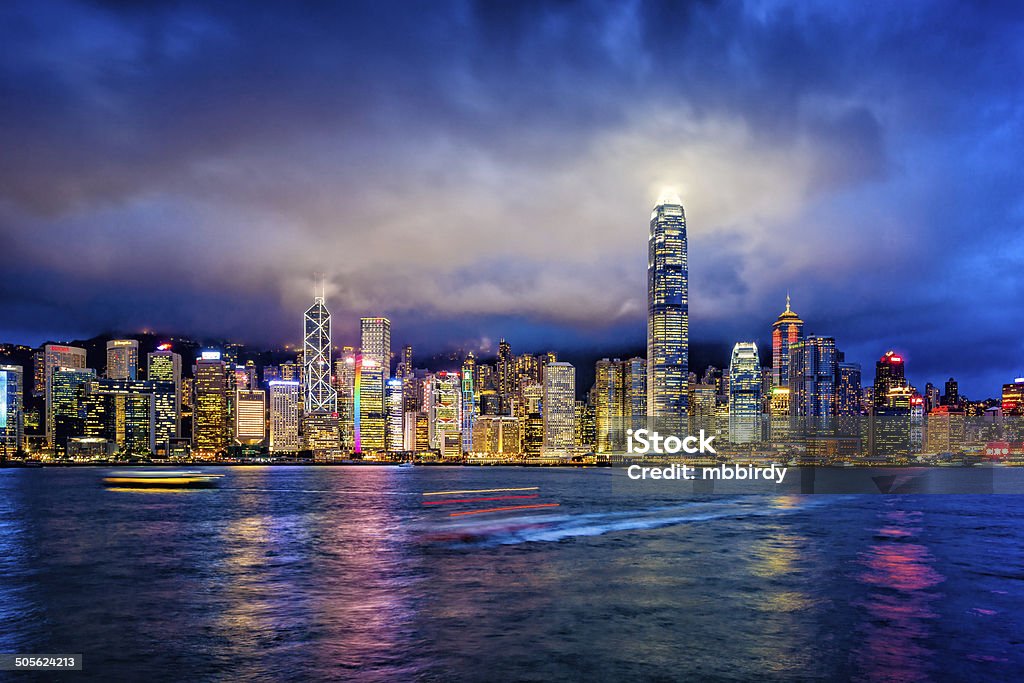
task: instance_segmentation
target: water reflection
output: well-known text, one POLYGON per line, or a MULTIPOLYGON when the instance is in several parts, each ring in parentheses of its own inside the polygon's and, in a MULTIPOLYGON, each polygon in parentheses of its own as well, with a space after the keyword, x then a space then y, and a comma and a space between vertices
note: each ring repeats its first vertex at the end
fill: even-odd
POLYGON ((935 559, 926 546, 917 541, 923 512, 916 510, 904 510, 896 507, 898 499, 888 498, 883 502, 886 508, 879 513, 880 526, 875 533, 876 542, 860 555, 859 560, 863 568, 856 580, 871 589, 859 605, 867 618, 860 626, 861 646, 854 650, 855 664, 862 680, 917 681, 930 679, 935 651, 927 644, 932 634, 932 621, 938 617, 931 605, 942 595, 933 589, 945 580, 935 567, 935 559))

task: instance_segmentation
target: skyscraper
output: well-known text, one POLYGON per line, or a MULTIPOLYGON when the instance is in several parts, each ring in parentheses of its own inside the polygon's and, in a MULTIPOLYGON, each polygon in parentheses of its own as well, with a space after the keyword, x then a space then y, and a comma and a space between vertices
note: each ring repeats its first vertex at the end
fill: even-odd
POLYGON ((156 351, 149 353, 147 357, 146 378, 151 381, 168 381, 173 383, 175 388, 175 424, 173 437, 181 436, 182 367, 181 355, 172 351, 170 343, 158 346, 156 351))
POLYGON ((270 449, 271 453, 294 452, 300 450, 301 446, 299 435, 299 405, 300 385, 299 381, 275 380, 269 383, 270 422, 269 429, 270 449))
POLYGON ((221 358, 221 353, 214 351, 204 351, 196 361, 194 372, 195 380, 194 385, 193 452, 196 457, 210 459, 215 458, 229 446, 228 399, 228 388, 227 365, 221 358))
POLYGON ((400 378, 389 378, 385 383, 385 397, 386 429, 385 446, 387 451, 394 452, 404 450, 403 382, 400 378))
POLYGON ((51 418, 53 422, 53 429, 51 435, 55 454, 59 456, 67 455, 67 443, 71 438, 84 436, 85 413, 83 399, 83 387, 94 379, 96 375, 94 370, 81 367, 77 368, 69 368, 57 367, 50 375, 51 418))
POLYGON ((837 428, 841 434, 849 436, 859 436, 862 397, 861 374, 861 367, 858 363, 840 362, 837 369, 836 386, 836 404, 837 428))
POLYGON ((461 389, 459 373, 439 372, 430 377, 426 406, 429 422, 429 439, 430 447, 439 451, 442 457, 457 457, 462 455, 461 418, 461 389))
POLYGON ((780 314, 772 326, 772 345, 773 357, 772 374, 774 387, 789 387, 790 347, 802 339, 803 321, 790 309, 790 298, 787 293, 785 310, 780 314))
POLYGON ((731 442, 739 444, 755 443, 761 440, 761 373, 760 362, 756 342, 738 342, 733 348, 730 365, 729 406, 729 437, 731 442))
POLYGON ((0 365, 0 460, 16 455, 22 448, 24 440, 24 377, 23 368, 18 365, 0 365))
POLYGON ((370 454, 386 450, 385 438, 386 429, 384 395, 383 367, 373 358, 358 355, 356 360, 354 403, 354 452, 370 454))
POLYGON ((129 379, 133 380, 137 379, 138 356, 138 341, 129 339, 117 339, 106 342, 106 378, 111 379, 129 379))
POLYGON ((958 387, 958 383, 953 377, 949 377, 945 384, 945 393, 942 400, 942 405, 948 406, 954 409, 958 408, 960 403, 960 399, 958 387))
POLYGON ((796 424, 796 429, 827 430, 832 426, 832 418, 835 414, 836 398, 837 355, 834 337, 811 335, 790 347, 789 366, 790 411, 792 417, 801 418, 796 424))
POLYGON ((625 361, 605 358, 598 361, 595 366, 595 383, 592 394, 595 428, 595 450, 599 453, 619 451, 625 449, 625 430, 630 428, 637 429, 646 426, 646 404, 647 400, 646 381, 646 362, 641 358, 633 358, 625 361))
POLYGON ((499 340, 496 370, 497 389, 500 401, 500 410, 502 414, 511 415, 511 406, 515 375, 514 358, 512 354, 510 344, 504 339, 499 340))
POLYGON ((876 373, 874 383, 873 403, 876 408, 891 406, 892 402, 889 395, 893 389, 902 388, 906 386, 904 358, 890 350, 884 354, 876 364, 876 373))
POLYGON ((338 410, 340 445, 341 453, 352 453, 354 449, 354 441, 355 419, 354 414, 356 359, 356 354, 354 348, 350 346, 344 346, 341 351, 341 355, 336 364, 336 381, 338 389, 338 410))
POLYGON ((382 381, 390 377, 391 329, 391 324, 388 318, 382 317, 363 317, 361 321, 361 353, 364 361, 372 359, 381 370, 382 381))
POLYGON ((236 389, 234 436, 235 440, 241 445, 254 445, 261 444, 266 437, 266 396, 264 390, 248 389, 236 389))
POLYGON ((1001 404, 1002 412, 1004 416, 1020 417, 1024 415, 1024 377, 1016 377, 1013 383, 1004 384, 1002 389, 1001 404))
POLYGON ((474 355, 471 351, 464 360, 462 368, 462 386, 461 427, 463 451, 468 452, 472 449, 474 434, 474 423, 476 416, 476 393, 474 385, 476 374, 476 360, 474 355))
POLYGON ((134 454, 169 453, 171 439, 175 434, 176 424, 175 405, 175 388, 173 382, 157 380, 94 379, 84 385, 83 403, 85 423, 84 436, 105 439, 109 442, 116 443, 121 451, 134 454))
POLYGON ((566 362, 556 362, 545 365, 544 372, 542 412, 543 424, 543 450, 552 454, 563 453, 572 448, 575 442, 575 367, 566 362))
POLYGON ((82 369, 87 367, 86 352, 83 348, 60 345, 48 344, 43 347, 44 359, 43 363, 45 392, 46 416, 46 429, 47 441, 52 444, 54 421, 53 417, 52 376, 54 371, 58 368, 82 369))
POLYGON ((304 314, 304 343, 303 348, 305 391, 304 409, 306 413, 325 413, 329 414, 337 412, 337 393, 331 385, 331 317, 325 305, 324 297, 316 297, 313 304, 304 314))
POLYGON ((648 281, 647 371, 647 409, 652 417, 678 422, 686 417, 688 396, 688 283, 687 238, 684 210, 677 195, 669 194, 662 197, 651 214, 649 238, 648 281))

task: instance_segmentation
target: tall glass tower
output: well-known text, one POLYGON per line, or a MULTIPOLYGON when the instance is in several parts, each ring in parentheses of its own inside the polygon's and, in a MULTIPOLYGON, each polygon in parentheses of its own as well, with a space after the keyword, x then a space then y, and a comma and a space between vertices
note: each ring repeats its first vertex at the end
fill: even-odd
POLYGON ((774 387, 788 387, 790 366, 791 348, 802 340, 803 321, 791 309, 789 296, 787 293, 785 310, 780 314, 772 326, 772 339, 773 365, 772 370, 774 387))
POLYGON ((647 409, 652 417, 670 418, 672 422, 685 418, 688 406, 688 285, 687 240, 684 210, 679 197, 673 193, 665 193, 651 213, 649 240, 648 283, 647 376, 647 409))
POLYGON ((761 441, 761 369, 757 345, 753 342, 738 342, 733 348, 729 370, 729 439, 732 443, 741 444, 761 441))
POLYGON ((304 409, 306 413, 335 413, 337 409, 337 392, 331 384, 331 319, 322 296, 318 296, 311 307, 304 314, 304 345, 303 350, 305 389, 304 409))

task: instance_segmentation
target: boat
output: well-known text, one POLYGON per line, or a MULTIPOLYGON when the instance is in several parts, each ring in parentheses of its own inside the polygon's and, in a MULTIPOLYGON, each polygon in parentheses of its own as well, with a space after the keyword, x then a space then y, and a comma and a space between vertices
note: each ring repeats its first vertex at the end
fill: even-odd
POLYGON ((114 472, 103 478, 104 486, 115 488, 150 489, 202 489, 217 488, 222 474, 211 474, 195 471, 177 471, 147 470, 149 471, 114 472))
POLYGON ((405 468, 414 466, 414 463, 411 461, 404 461, 399 464, 398 467, 405 468))

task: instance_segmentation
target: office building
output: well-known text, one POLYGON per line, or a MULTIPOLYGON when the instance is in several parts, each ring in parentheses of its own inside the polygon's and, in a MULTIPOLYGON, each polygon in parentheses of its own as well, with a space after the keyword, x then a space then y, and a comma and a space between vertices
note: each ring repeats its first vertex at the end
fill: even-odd
POLYGON ((789 370, 790 408, 791 416, 795 419, 793 425, 795 429, 808 432, 827 432, 833 429, 836 404, 837 352, 834 337, 810 335, 804 339, 795 343, 790 347, 789 370))
POLYGON ((337 393, 331 384, 331 316, 325 305, 324 297, 315 297, 314 303, 304 314, 303 366, 305 387, 303 409, 307 413, 321 413, 332 414, 337 412, 337 393))
POLYGON ((269 448, 272 453, 287 453, 296 452, 301 449, 301 444, 299 432, 300 423, 299 408, 299 400, 301 389, 299 381, 274 380, 269 383, 269 412, 270 416, 269 433, 269 448))
POLYGON ((761 369, 757 347, 754 342, 738 342, 733 348, 730 365, 729 416, 729 433, 731 442, 737 444, 755 443, 761 441, 761 369))
POLYGON ((196 361, 194 368, 194 401, 192 447, 194 456, 204 459, 214 459, 223 454, 230 444, 229 401, 229 384, 227 370, 227 364, 223 361, 220 353, 215 351, 204 351, 196 361))
POLYGON ((892 389, 906 387, 905 370, 905 363, 903 357, 890 350, 884 354, 876 364, 876 371, 873 389, 873 397, 874 407, 891 407, 889 403, 889 396, 892 389))
POLYGON ((1024 416, 1024 377, 1017 377, 1013 383, 1003 384, 1001 399, 1001 406, 1004 417, 1019 417, 1024 416))
POLYGON ((18 365, 0 365, 0 460, 15 456, 24 448, 24 372, 22 367, 18 365))
POLYGON ((780 314, 772 326, 772 371, 773 387, 789 387, 790 348, 802 340, 804 323, 797 314, 792 311, 790 305, 790 298, 787 293, 785 310, 780 314))
POLYGON ((83 348, 52 344, 48 344, 43 347, 43 364, 46 419, 46 433, 48 443, 53 443, 54 413, 53 414, 52 375, 57 368, 82 369, 87 367, 86 352, 83 348))
POLYGON ((356 362, 354 397, 354 426, 353 453, 370 454, 386 450, 385 436, 386 432, 386 421, 384 399, 384 368, 373 358, 357 355, 356 362))
POLYGON ((106 342, 106 375, 107 379, 126 380, 137 380, 138 356, 139 349, 137 340, 123 339, 117 339, 106 342))
POLYGON ((235 404, 234 437, 236 442, 241 445, 255 445, 262 444, 266 437, 266 395, 263 390, 253 389, 236 389, 235 404))
POLYGON ((459 373, 437 372, 429 380, 426 411, 428 416, 429 439, 430 447, 439 451, 442 458, 457 457, 462 456, 461 415, 461 386, 459 373))
POLYGON ((71 438, 83 436, 85 423, 84 396, 83 387, 94 379, 96 375, 95 370, 84 368, 67 368, 57 367, 49 376, 49 393, 51 401, 51 418, 53 423, 52 440, 55 455, 62 457, 67 454, 67 445, 71 438))
POLYGON ((390 452, 404 451, 404 423, 403 380, 397 377, 386 380, 385 385, 385 401, 386 423, 385 448, 390 452))
POLYGON ((477 455, 497 457, 517 457, 521 454, 519 418, 511 416, 493 415, 479 416, 474 423, 471 446, 470 451, 477 455))
POLYGON ((544 366, 543 400, 542 407, 543 429, 543 452, 553 454, 563 453, 572 449, 575 442, 575 367, 566 362, 555 362, 544 366))
POLYGON ((688 395, 688 283, 687 236, 684 209, 677 195, 667 194, 661 198, 651 214, 648 250, 648 267, 647 388, 648 394, 647 409, 651 416, 668 429, 685 423, 688 395))
POLYGON ((175 386, 174 427, 173 437, 181 437, 181 420, 183 392, 182 387, 182 359, 180 354, 173 352, 170 344, 162 344, 153 352, 147 354, 146 379, 150 381, 165 381, 170 382, 175 386))
POLYGON ((381 370, 381 382, 390 377, 391 331, 391 324, 388 318, 382 317, 365 317, 360 320, 361 332, 360 349, 364 362, 371 359, 381 370))

